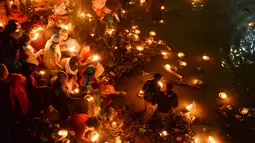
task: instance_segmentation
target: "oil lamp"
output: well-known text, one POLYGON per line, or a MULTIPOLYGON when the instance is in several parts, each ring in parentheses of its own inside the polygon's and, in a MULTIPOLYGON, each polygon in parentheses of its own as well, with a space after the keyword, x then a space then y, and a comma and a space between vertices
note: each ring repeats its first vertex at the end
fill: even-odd
POLYGON ((211 143, 216 143, 215 139, 211 136, 208 137, 208 142, 211 143))
POLYGON ((154 36, 156 36, 156 33, 153 31, 152 31, 148 34, 153 37, 154 36))
POLYGON ((220 97, 218 98, 225 99, 227 98, 227 94, 223 92, 220 92, 218 96, 220 97))
POLYGON ((39 73, 40 75, 44 75, 45 73, 45 71, 40 71, 39 73))
POLYGON ((166 137, 168 134, 169 133, 165 130, 164 130, 159 133, 161 137, 166 137))
POLYGON ((92 61, 98 61, 99 60, 99 56, 95 55, 92 56, 92 61))
POLYGON ((58 133, 59 136, 66 137, 68 135, 68 131, 66 130, 59 130, 58 133))
POLYGON ((210 60, 210 57, 205 55, 201 58, 203 58, 203 60, 208 61, 210 60))
POLYGON ((163 6, 161 6, 161 10, 165 10, 165 7, 163 6))
POLYGON ((85 99, 89 102, 90 102, 94 101, 94 97, 90 95, 87 95, 83 98, 85 99))
POLYGON ((242 108, 241 107, 240 112, 242 115, 247 115, 249 111, 247 108, 242 108))
POLYGON ((144 95, 144 91, 142 90, 140 90, 138 94, 138 96, 143 97, 144 95))
POLYGON ((90 139, 92 142, 96 142, 99 138, 100 136, 98 132, 94 131, 91 133, 91 138, 90 139))
POLYGON ((179 65, 184 67, 187 66, 187 63, 183 61, 182 61, 178 63, 180 64, 179 65))
POLYGON ((181 52, 179 52, 178 55, 179 58, 181 58, 185 57, 185 54, 181 52))

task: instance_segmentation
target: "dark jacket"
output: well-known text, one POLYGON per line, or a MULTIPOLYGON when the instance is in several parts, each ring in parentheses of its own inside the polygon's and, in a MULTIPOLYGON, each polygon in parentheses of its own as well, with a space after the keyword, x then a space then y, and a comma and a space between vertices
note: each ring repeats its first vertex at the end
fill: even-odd
POLYGON ((146 81, 146 82, 143 87, 143 89, 145 97, 144 96, 145 100, 146 100, 150 102, 155 103, 156 99, 156 98, 160 93, 161 88, 158 84, 158 82, 153 79, 151 80, 146 81))

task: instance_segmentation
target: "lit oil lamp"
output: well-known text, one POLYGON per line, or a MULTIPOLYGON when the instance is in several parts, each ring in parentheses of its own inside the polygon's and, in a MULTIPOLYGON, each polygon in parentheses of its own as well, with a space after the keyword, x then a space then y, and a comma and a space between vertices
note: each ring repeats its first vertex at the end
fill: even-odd
POLYGON ((143 51, 145 49, 141 46, 137 46, 136 49, 139 51, 143 51))
POLYGON ((142 90, 140 90, 138 94, 138 96, 143 97, 144 95, 144 91, 142 90))
POLYGON ((37 40, 39 36, 39 34, 37 33, 35 33, 33 38, 30 39, 35 40, 37 40))
POLYGON ((183 61, 181 61, 180 60, 179 65, 184 67, 187 66, 187 63, 183 61))
POLYGON ((124 10, 122 10, 121 13, 124 14, 127 12, 124 10))
POLYGON ((203 58, 203 60, 208 61, 210 60, 210 57, 205 55, 201 58, 203 58))
POLYGON ((163 6, 161 6, 161 10, 165 10, 165 7, 163 6))
POLYGON ((211 143, 216 143, 215 139, 211 136, 208 137, 208 142, 211 143))
POLYGON ((93 55, 92 57, 92 61, 98 61, 99 60, 99 56, 97 55, 93 55))
POLYGON ((252 22, 247 25, 250 27, 254 27, 255 25, 253 22, 252 22))
POLYGON ((10 1, 9 4, 12 5, 14 4, 14 1, 10 1))
POLYGON ((144 0, 140 0, 140 4, 142 5, 147 1, 144 0))
POLYGON ((172 70, 170 65, 168 64, 166 64, 162 67, 172 74, 181 80, 182 78, 182 76, 172 70))
POLYGON ((131 5, 135 4, 136 3, 132 1, 128 3, 130 4, 131 5))
POLYGON ((117 50, 118 48, 119 47, 115 46, 114 49, 117 50))
POLYGON ((168 132, 164 130, 159 133, 161 137, 165 137, 168 136, 168 132))
POLYGON ((199 138, 197 137, 194 139, 194 143, 199 143, 199 138))
POLYGON ((152 39, 149 39, 145 41, 150 45, 154 42, 153 41, 152 39))
POLYGON ((160 20, 159 23, 163 24, 164 22, 164 20, 160 20))
POLYGON ((171 66, 168 64, 167 64, 164 66, 166 70, 170 71, 171 70, 171 66))
POLYGON ((191 111, 191 109, 195 106, 195 102, 193 100, 193 103, 185 107, 185 108, 187 111, 191 111))
POLYGON ((249 111, 247 108, 242 108, 241 107, 240 112, 242 115, 247 115, 249 111))
POLYGON ((185 54, 181 52, 179 52, 178 55, 179 58, 181 58, 185 57, 185 54))
POLYGON ((201 80, 197 79, 193 79, 191 83, 194 85, 202 85, 203 83, 201 80))
POLYGON ((164 85, 163 83, 164 82, 158 81, 158 84, 162 89, 164 85))
POLYGON ((112 127, 116 127, 117 126, 117 122, 114 121, 111 123, 112 127))
POLYGON ((0 27, 3 27, 3 23, 0 22, 0 27))
POLYGON ((140 34, 140 30, 135 30, 135 34, 140 34))
POLYGON ((40 71, 39 73, 40 75, 44 75, 45 73, 45 71, 40 71))
POLYGON ((79 92, 79 88, 75 88, 77 89, 74 89, 74 93, 78 94, 79 92))
POLYGON ((156 33, 153 31, 152 31, 148 34, 153 37, 154 36, 156 36, 156 33))
POLYGON ((218 96, 220 97, 218 98, 225 99, 227 98, 227 94, 223 92, 220 92, 218 96))
POLYGON ((99 138, 100 136, 98 132, 95 131, 91 133, 91 138, 89 139, 93 142, 96 142, 99 138))
POLYGON ((82 12, 80 15, 81 18, 85 18, 85 13, 82 12))
POLYGON ((93 33, 91 33, 90 36, 93 37, 96 35, 93 33))
POLYGON ((70 52, 75 52, 76 50, 76 46, 71 46, 69 49, 70 52))
POLYGON ((166 52, 161 52, 161 54, 162 54, 164 59, 168 59, 168 53, 166 52))
POLYGON ((94 97, 90 95, 87 95, 83 98, 86 100, 89 102, 90 102, 94 101, 94 97))
POLYGON ((138 27, 139 26, 136 25, 132 26, 132 29, 137 29, 138 27))
POLYGON ((58 133, 58 135, 64 138, 68 135, 68 131, 66 130, 59 130, 58 133))

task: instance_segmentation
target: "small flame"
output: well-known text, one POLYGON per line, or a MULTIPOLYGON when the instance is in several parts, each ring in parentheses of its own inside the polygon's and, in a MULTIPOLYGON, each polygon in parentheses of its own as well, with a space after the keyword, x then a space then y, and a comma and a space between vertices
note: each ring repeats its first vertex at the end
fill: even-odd
POLYGON ((179 64, 181 66, 185 66, 183 67, 187 66, 187 63, 183 61, 182 60, 179 64))
POLYGON ((143 51, 145 49, 141 46, 138 46, 136 47, 138 51, 143 51))
POLYGON ((80 15, 81 18, 84 18, 85 17, 85 13, 82 12, 80 15))
POLYGON ((75 52, 76 50, 76 46, 71 46, 69 49, 70 52, 75 52))
POLYGON ((94 37, 96 35, 92 33, 92 34, 89 35, 92 37, 94 37))
POLYGON ((164 130, 161 132, 160 133, 161 138, 162 137, 166 137, 168 134, 168 132, 164 130))
POLYGON ((117 124, 114 120, 112 123, 113 128, 114 126, 115 128, 117 124))
POLYGON ((219 98, 224 99, 226 99, 227 98, 227 94, 223 92, 220 92, 219 94, 219 98))
POLYGON ((89 18, 91 18, 93 16, 90 14, 85 15, 89 18))
POLYGON ((163 6, 161 6, 161 10, 165 10, 165 7, 163 6))
POLYGON ((63 136, 64 137, 68 135, 68 131, 66 130, 59 130, 58 133, 59 136, 63 136))
POLYGON ((162 52, 160 53, 164 56, 168 55, 168 53, 166 52, 162 52))
POLYGON ((210 57, 205 55, 201 58, 203 58, 203 60, 208 61, 210 60, 210 57))
POLYGON ((171 70, 171 66, 168 64, 166 64, 165 67, 167 70, 171 70))
POLYGON ((186 110, 190 111, 193 107, 195 103, 193 100, 193 103, 185 107, 186 109, 186 110))
POLYGON ((250 27, 254 27, 255 25, 253 22, 252 22, 247 25, 250 27))
POLYGON ((83 98, 85 99, 89 102, 94 101, 94 97, 90 95, 87 95, 83 98))
POLYGON ((92 56, 92 61, 98 61, 99 60, 99 56, 95 55, 92 56))
POLYGON ((152 31, 148 34, 151 36, 156 36, 156 33, 153 31, 152 31))
POLYGON ((140 34, 140 30, 135 30, 136 35, 137 34, 140 34))
POLYGON ((94 142, 96 142, 99 138, 100 137, 99 133, 95 131, 95 132, 92 133, 91 141, 94 142))
POLYGON ((124 14, 127 12, 124 10, 122 10, 121 13, 124 14))
POLYGON ((181 58, 185 57, 185 54, 181 52, 179 52, 178 55, 179 58, 181 58))
POLYGON ((143 4, 145 3, 145 0, 140 0, 140 3, 143 4))
POLYGON ((215 139, 211 136, 209 136, 208 139, 209 143, 216 143, 215 139))
POLYGON ((45 71, 40 71, 40 75, 44 75, 45 73, 45 71))
POLYGON ((3 23, 0 22, 0 27, 3 27, 3 23))
POLYGON ((162 24, 164 23, 164 20, 162 20, 158 21, 162 24))
POLYGON ((39 36, 39 34, 37 33, 35 33, 33 38, 32 39, 32 40, 36 40, 39 36))
POLYGON ((159 81, 158 83, 161 88, 163 87, 163 82, 159 81))
POLYGON ((248 114, 249 110, 246 108, 242 108, 240 111, 241 114, 244 115, 248 114))
POLYGON ((198 143, 199 142, 199 138, 197 138, 199 137, 195 138, 194 143, 198 143))
POLYGON ((74 93, 77 93, 75 94, 79 93, 79 88, 75 88, 77 89, 74 89, 74 93))

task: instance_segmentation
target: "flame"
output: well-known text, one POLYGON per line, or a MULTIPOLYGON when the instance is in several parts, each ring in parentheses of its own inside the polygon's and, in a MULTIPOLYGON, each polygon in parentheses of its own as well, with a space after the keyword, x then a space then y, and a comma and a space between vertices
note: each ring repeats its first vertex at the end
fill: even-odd
POLYGON ((114 121, 112 123, 113 128, 114 127, 118 124, 114 121))
POLYGON ((124 14, 127 12, 124 10, 122 10, 121 13, 124 14))
POLYGON ((89 18, 91 18, 93 16, 90 14, 85 15, 89 18))
POLYGON ((92 61, 98 61, 99 60, 99 56, 95 55, 92 56, 92 61))
POLYGON ((161 10, 165 10, 165 7, 163 6, 161 6, 161 10))
POLYGON ((59 136, 63 136, 63 137, 68 135, 68 131, 66 130, 59 130, 58 133, 59 136))
POLYGON ((81 18, 84 18, 85 17, 85 13, 82 12, 80 15, 81 18))
POLYGON ((89 102, 94 101, 94 97, 90 95, 87 95, 83 98, 85 99, 89 102))
POLYGON ((96 35, 92 33, 92 34, 89 35, 92 37, 94 37, 96 35))
POLYGON ((227 94, 223 92, 220 92, 218 96, 220 97, 218 98, 225 99, 227 98, 227 94))
POLYGON ((168 134, 169 133, 165 130, 164 129, 161 133, 160 131, 160 136, 163 137, 167 136, 168 134))
POLYGON ((153 31, 152 31, 148 34, 151 36, 156 36, 156 33, 153 31))
POLYGON ((136 35, 137 34, 140 34, 140 30, 135 30, 136 35))
POLYGON ((251 23, 248 24, 249 27, 254 27, 255 25, 255 24, 251 22, 251 23))
POLYGON ((210 60, 210 57, 205 55, 201 58, 203 58, 203 60, 208 61, 210 60))
POLYGON ((163 87, 163 82, 159 81, 158 83, 161 88, 163 87))
POLYGON ((44 75, 45 73, 45 71, 40 71, 40 73, 39 71, 40 75, 44 75))
POLYGON ((240 112, 243 116, 244 115, 248 114, 249 110, 246 108, 242 108, 240 112))
POLYGON ((198 143, 199 142, 199 138, 197 138, 199 137, 195 138, 194 143, 198 143))
POLYGON ((138 46, 136 47, 138 51, 143 51, 145 49, 141 46, 138 46))
POLYGON ((3 27, 3 23, 0 22, 0 27, 3 27))
POLYGON ((178 64, 181 66, 187 66, 187 63, 183 61, 182 61, 178 64))
POLYGON ((208 139, 209 143, 216 143, 215 139, 211 136, 209 136, 208 139))
POLYGON ((39 34, 37 33, 35 33, 33 38, 30 39, 35 40, 39 37, 39 34))
POLYGON ((178 55, 179 58, 181 58, 185 57, 185 54, 181 52, 179 52, 178 55))
POLYGON ((166 52, 162 52, 160 53, 164 56, 168 55, 168 53, 166 52))
POLYGON ((74 93, 77 93, 75 94, 79 93, 79 88, 75 88, 77 89, 74 89, 74 93))
POLYGON ((100 136, 98 132, 94 131, 96 132, 92 132, 92 134, 91 141, 94 142, 98 140, 100 136))
POLYGON ((168 64, 167 63, 164 67, 168 70, 171 70, 171 66, 168 64))
POLYGON ((140 0, 140 3, 143 4, 145 3, 145 0, 140 0))
POLYGON ((69 49, 70 52, 75 52, 76 50, 76 46, 71 46, 69 49))
POLYGON ((158 21, 162 24, 164 23, 164 20, 162 20, 158 21))
POLYGON ((195 103, 193 100, 193 103, 185 107, 186 109, 186 110, 190 111, 193 107, 195 103))

